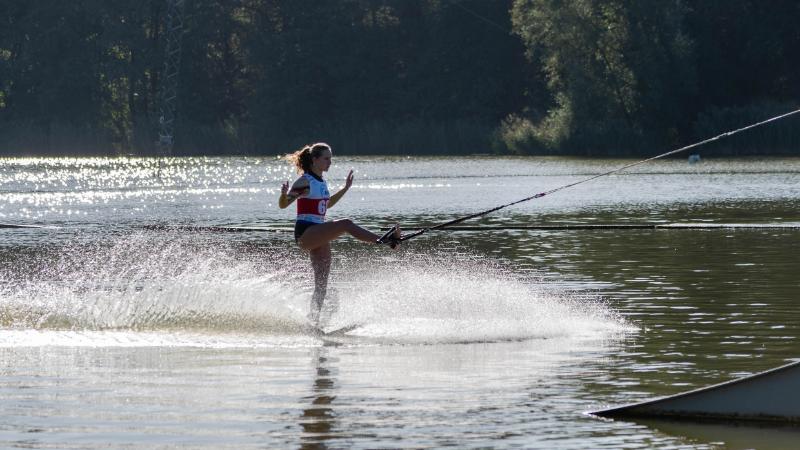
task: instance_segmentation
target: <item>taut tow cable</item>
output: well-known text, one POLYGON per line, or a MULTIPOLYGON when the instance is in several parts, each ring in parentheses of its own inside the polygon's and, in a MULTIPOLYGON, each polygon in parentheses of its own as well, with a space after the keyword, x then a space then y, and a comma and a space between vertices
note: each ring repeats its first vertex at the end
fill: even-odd
MULTIPOLYGON (((685 151, 745 131, 764 125, 768 123, 780 120, 795 114, 800 113, 800 109, 784 114, 731 131, 670 151, 596 175, 587 178, 576 182, 564 185, 518 200, 483 211, 479 212, 430 227, 424 228, 395 240, 400 242, 408 240, 430 231, 445 228, 465 221, 471 219, 483 216, 514 205, 549 195, 556 192, 588 182, 601 177, 609 175, 655 160, 685 151)), ((389 231, 380 238, 377 242, 386 243, 391 235, 392 236, 396 227, 392 227, 389 231)))

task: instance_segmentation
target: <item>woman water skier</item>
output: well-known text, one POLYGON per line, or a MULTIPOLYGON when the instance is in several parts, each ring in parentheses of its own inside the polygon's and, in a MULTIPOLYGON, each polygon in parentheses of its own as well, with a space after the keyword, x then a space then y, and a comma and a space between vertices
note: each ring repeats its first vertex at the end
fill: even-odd
POLYGON ((330 168, 332 160, 331 147, 325 143, 314 143, 286 156, 286 159, 294 165, 301 176, 289 187, 288 181, 282 184, 279 206, 282 210, 297 199, 297 215, 294 232, 296 242, 300 248, 309 252, 314 275, 315 284, 311 304, 310 318, 316 325, 325 298, 331 263, 331 251, 330 242, 346 233, 361 241, 376 244, 387 244, 394 248, 398 245, 401 235, 399 227, 395 226, 393 232, 381 237, 355 224, 349 218, 325 222, 325 216, 327 209, 337 204, 353 184, 353 170, 349 171, 344 187, 331 196, 322 174, 330 168))

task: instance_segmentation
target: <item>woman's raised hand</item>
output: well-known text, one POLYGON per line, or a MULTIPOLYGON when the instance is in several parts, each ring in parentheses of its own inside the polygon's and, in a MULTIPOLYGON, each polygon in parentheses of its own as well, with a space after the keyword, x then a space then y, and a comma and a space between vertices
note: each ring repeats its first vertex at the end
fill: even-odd
POLYGON ((353 182, 354 177, 353 172, 353 170, 351 169, 346 179, 345 188, 345 189, 349 189, 351 186, 353 182))
POLYGON ((288 193, 289 185, 289 181, 287 181, 283 183, 281 187, 281 193, 282 195, 286 195, 288 193))

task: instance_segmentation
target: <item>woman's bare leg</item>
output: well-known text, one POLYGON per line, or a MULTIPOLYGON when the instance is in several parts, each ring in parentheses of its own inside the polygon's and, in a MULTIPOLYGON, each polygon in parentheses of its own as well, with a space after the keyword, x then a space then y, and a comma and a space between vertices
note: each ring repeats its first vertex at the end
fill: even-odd
POLYGON ((328 280, 331 264, 331 253, 330 244, 326 244, 309 251, 311 261, 314 273, 314 294, 313 292, 310 308, 310 314, 313 322, 318 322, 320 313, 327 291, 328 280))
POLYGON ((375 243, 379 236, 355 224, 349 219, 342 219, 309 227, 302 235, 298 242, 299 246, 306 250, 312 250, 324 245, 346 233, 351 235, 357 239, 366 242, 375 243))

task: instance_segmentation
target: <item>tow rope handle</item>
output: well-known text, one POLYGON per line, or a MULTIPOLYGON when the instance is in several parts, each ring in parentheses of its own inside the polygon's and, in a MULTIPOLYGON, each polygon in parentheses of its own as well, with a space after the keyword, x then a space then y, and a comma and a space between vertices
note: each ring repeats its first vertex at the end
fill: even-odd
POLYGON ((397 225, 393 226, 384 234, 378 239, 376 241, 377 244, 385 244, 389 245, 393 249, 397 247, 397 246, 403 239, 394 238, 393 234, 395 233, 398 227, 397 225))

